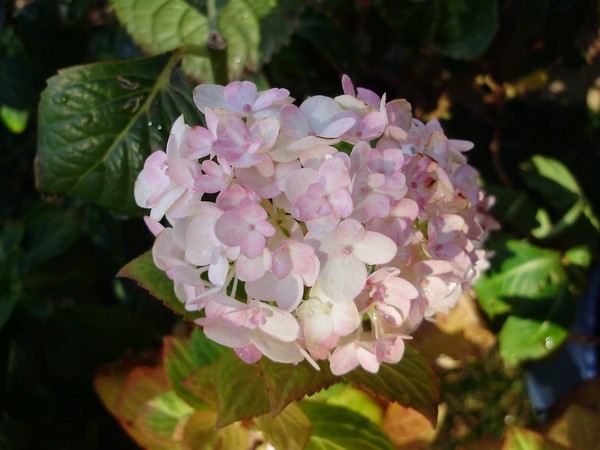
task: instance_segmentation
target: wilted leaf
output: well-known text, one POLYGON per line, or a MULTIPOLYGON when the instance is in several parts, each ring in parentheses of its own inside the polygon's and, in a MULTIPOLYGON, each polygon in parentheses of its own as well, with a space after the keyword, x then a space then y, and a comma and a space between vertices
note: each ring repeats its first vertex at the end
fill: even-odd
POLYGON ((310 421, 298 406, 297 404, 291 403, 282 412, 275 417, 271 417, 269 414, 258 417, 255 420, 258 426, 263 433, 266 440, 277 449, 294 450, 301 450, 305 448, 310 438, 312 429, 310 421))
POLYGON ((40 101, 38 154, 36 164, 38 186, 43 192, 69 195, 106 207, 119 214, 138 214, 142 211, 135 203, 133 195, 134 182, 147 156, 152 152, 164 148, 171 125, 183 113, 189 123, 199 123, 200 114, 193 102, 191 86, 185 81, 181 72, 174 69, 182 56, 177 53, 170 56, 163 55, 126 61, 100 63, 64 69, 50 79, 40 101))
POLYGON ((600 449, 600 414, 589 409, 575 404, 569 407, 561 418, 554 422, 549 431, 548 436, 557 442, 569 448, 578 449, 587 449, 591 450, 600 449))
MULTIPOLYGON (((388 407, 384 417, 382 428, 390 438, 394 444, 399 449, 411 450, 424 448, 435 439, 436 434, 436 430, 428 420, 421 414, 412 409, 404 407, 395 403, 391 403, 388 407)), ((441 423, 446 409, 446 404, 441 404, 439 410, 438 423, 441 423)))
POLYGON ((126 264, 119 272, 116 276, 132 279, 171 309, 188 320, 192 321, 199 317, 199 313, 186 311, 183 304, 176 296, 173 287, 173 281, 168 278, 166 274, 155 266, 153 261, 152 252, 148 251, 126 264))
POLYGON ((348 409, 312 401, 304 401, 299 403, 300 408, 308 418, 314 429, 306 450, 391 450, 395 448, 391 441, 379 427, 364 417, 348 409))
POLYGON ((565 447, 538 433, 528 429, 520 427, 510 427, 507 432, 502 450, 565 450, 565 447))
POLYGON ((378 373, 373 374, 361 369, 355 369, 343 377, 353 384, 377 397, 412 408, 424 415, 432 424, 436 425, 440 395, 438 380, 424 357, 408 345, 402 360, 396 364, 381 364, 378 373))

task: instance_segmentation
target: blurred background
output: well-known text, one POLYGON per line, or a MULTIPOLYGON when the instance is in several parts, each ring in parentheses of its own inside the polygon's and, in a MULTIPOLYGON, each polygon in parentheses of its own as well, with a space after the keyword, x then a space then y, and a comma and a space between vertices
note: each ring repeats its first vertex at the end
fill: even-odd
MULTIPOLYGON (((431 361, 442 382, 443 418, 437 431, 403 423, 406 412, 390 411, 385 431, 399 437, 393 442, 401 448, 482 448, 482 440, 503 437, 506 425, 520 425, 545 434, 548 423, 581 393, 560 402, 566 392, 597 375, 598 328, 598 276, 592 271, 598 261, 598 225, 594 214, 600 207, 600 68, 599 2, 591 0, 268 0, 246 0, 251 7, 277 4, 279 20, 261 23, 266 35, 278 37, 261 43, 262 59, 245 64, 240 75, 263 86, 285 87, 299 100, 314 94, 341 95, 341 76, 348 73, 356 85, 411 102, 415 117, 425 121, 439 119, 448 137, 475 142, 468 161, 480 171, 485 188, 498 199, 493 213, 502 226, 489 245, 498 252, 490 275, 450 316, 420 329, 414 344, 431 361), (550 285, 542 300, 524 313, 515 303, 521 294, 507 292, 499 308, 495 276, 542 253, 557 252, 561 269, 534 280, 550 285), (530 329, 522 328, 523 338, 503 329, 513 315, 518 318, 542 317, 559 328, 546 335, 542 350, 523 349, 530 329), (560 162, 554 173, 569 173, 568 182, 551 184, 539 178, 542 170, 533 155, 560 162), (569 285, 567 298, 553 290, 554 282, 569 285), (556 201, 571 182, 573 200, 556 201), (557 356, 567 343, 577 346, 573 354, 557 356), (569 219, 573 204, 587 211, 569 219), (505 244, 527 241, 527 248, 505 244), (560 223, 567 231, 553 232, 560 223)), ((153 358, 165 335, 185 333, 186 327, 177 316, 130 281, 114 277, 122 266, 151 247, 153 240, 140 217, 130 218, 80 198, 37 191, 34 165, 39 143, 38 106, 47 80, 61 69, 77 65, 132 58, 155 52, 123 25, 110 2, 101 0, 3 0, 0 4, 0 414, 0 449, 95 449, 138 448, 103 407, 94 390, 93 378, 103 364, 118 360, 153 358)), ((206 1, 186 1, 200 12, 206 12, 206 1)), ((597 415, 600 403, 597 396, 585 406, 597 415)), ((189 79, 192 84, 208 80, 197 73, 189 79)))

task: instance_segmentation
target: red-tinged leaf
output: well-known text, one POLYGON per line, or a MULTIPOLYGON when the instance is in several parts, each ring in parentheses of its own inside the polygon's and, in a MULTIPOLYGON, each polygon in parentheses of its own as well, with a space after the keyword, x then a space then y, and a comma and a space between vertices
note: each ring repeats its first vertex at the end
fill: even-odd
POLYGON ((287 406, 280 414, 273 418, 269 414, 258 417, 255 420, 267 441, 277 449, 296 450, 301 450, 305 448, 310 438, 312 431, 311 423, 303 412, 297 405, 292 403, 287 406))
POLYGON ((566 448, 547 437, 528 429, 517 426, 508 428, 502 450, 566 450, 566 448))
POLYGON ((221 427, 243 419, 255 417, 266 413, 270 411, 269 399, 265 391, 265 383, 259 372, 257 364, 248 364, 241 360, 232 352, 225 352, 219 361, 217 375, 218 411, 217 427, 221 427))
POLYGON ((132 369, 131 364, 107 365, 99 371, 94 380, 96 390, 105 406, 120 423, 124 430, 142 447, 160 450, 177 450, 181 448, 179 444, 166 442, 159 438, 151 436, 140 426, 139 415, 151 400, 169 389, 167 381, 161 368, 147 367, 139 367, 132 369))
POLYGON ((124 266, 119 272, 117 276, 131 279, 135 281, 142 287, 155 297, 160 300, 169 308, 189 321, 193 321, 201 315, 196 312, 190 312, 185 310, 183 303, 178 300, 174 292, 173 283, 162 270, 158 269, 154 264, 151 251, 147 251, 124 266))
POLYGON ((218 376, 219 364, 217 363, 206 365, 194 370, 191 374, 182 381, 182 383, 187 390, 194 396, 198 398, 212 409, 216 410, 218 405, 218 393, 217 389, 218 383, 218 376))
POLYGON ((600 449, 600 413, 579 405, 574 404, 569 407, 561 418, 554 422, 549 431, 548 436, 557 442, 569 448, 578 449, 600 449))
POLYGON ((320 370, 318 371, 305 360, 297 365, 276 363, 266 358, 262 358, 258 365, 261 374, 264 380, 271 407, 270 412, 273 418, 280 413, 289 403, 295 400, 299 400, 308 395, 311 395, 329 386, 338 381, 338 377, 334 376, 326 364, 319 364, 320 370))
POLYGON ((396 364, 382 364, 375 375, 360 368, 354 370, 343 377, 356 386, 376 396, 386 400, 399 403, 403 406, 412 408, 421 413, 435 426, 437 422, 438 408, 440 401, 439 383, 437 378, 424 357, 408 345, 402 360, 396 364))
MULTIPOLYGON (((436 434, 436 430, 428 420, 423 415, 412 409, 404 407, 396 403, 390 403, 385 414, 382 427, 383 429, 398 449, 405 450, 420 448, 426 448, 435 438, 436 434)), ((440 408, 440 416, 444 414, 445 409, 440 408)))

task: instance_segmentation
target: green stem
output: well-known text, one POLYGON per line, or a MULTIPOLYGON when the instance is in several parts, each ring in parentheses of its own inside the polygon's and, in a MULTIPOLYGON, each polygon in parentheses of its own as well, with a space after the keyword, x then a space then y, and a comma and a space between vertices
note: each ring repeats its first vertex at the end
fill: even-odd
POLYGON ((217 26, 217 13, 215 0, 207 0, 207 9, 209 24, 209 33, 206 44, 212 68, 215 83, 225 85, 229 82, 227 62, 227 42, 223 36, 219 33, 217 26))

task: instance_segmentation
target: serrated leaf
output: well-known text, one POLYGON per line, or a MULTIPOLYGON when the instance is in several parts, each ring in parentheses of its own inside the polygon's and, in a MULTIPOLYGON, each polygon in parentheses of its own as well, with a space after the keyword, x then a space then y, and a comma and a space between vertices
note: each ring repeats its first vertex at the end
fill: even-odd
POLYGON ((201 315, 198 313, 185 310, 183 303, 179 301, 174 292, 173 283, 162 270, 158 269, 154 264, 151 251, 148 251, 126 264, 119 272, 117 276, 131 279, 135 281, 142 287, 155 297, 160 300, 169 308, 189 321, 193 321, 201 315))
POLYGON ((546 298, 549 287, 557 285, 565 276, 561 261, 561 256, 559 252, 534 246, 524 241, 509 240, 494 244, 491 248, 496 252, 492 262, 492 269, 484 273, 479 281, 474 286, 483 310, 490 316, 506 313, 513 309, 509 301, 513 298, 525 299, 546 298))
POLYGON ((379 427, 364 417, 345 408, 311 401, 304 401, 299 403, 300 408, 309 419, 314 429, 306 450, 374 450, 395 449, 394 445, 379 427))
POLYGON ((243 361, 232 352, 225 352, 221 357, 218 365, 217 380, 218 404, 218 412, 217 427, 222 427, 236 421, 261 415, 270 411, 269 399, 265 391, 265 385, 256 364, 248 364, 243 361))
MULTIPOLYGON (((147 0, 142 6, 135 0, 112 0, 111 3, 119 19, 136 42, 149 52, 154 54, 172 50, 185 46, 194 46, 195 53, 184 56, 183 66, 186 73, 197 80, 208 83, 214 81, 206 44, 209 33, 209 22, 205 11, 201 11, 193 6, 191 1, 179 0, 147 0)), ((261 40, 261 31, 258 18, 266 20, 274 6, 273 2, 257 2, 241 0, 229 0, 217 6, 222 6, 217 12, 217 29, 227 42, 227 64, 230 79, 239 79, 244 71, 257 71, 260 65, 259 47, 261 40)))
POLYGON ((262 432, 265 438, 271 445, 277 449, 296 450, 301 450, 305 448, 310 438, 312 429, 310 421, 298 406, 297 404, 291 403, 283 411, 274 418, 267 414, 256 418, 255 421, 262 432))
POLYGON ((266 358, 262 358, 258 364, 259 370, 264 380, 265 387, 269 398, 271 415, 275 416, 292 401, 301 399, 307 395, 311 395, 331 385, 339 379, 332 374, 327 364, 319 364, 320 370, 319 372, 306 361, 303 361, 297 365, 278 363, 272 361, 266 358))
POLYGON ((565 450, 565 447, 534 431, 520 427, 510 427, 508 429, 502 450, 565 450))
POLYGON ((434 46, 441 54, 455 59, 472 60, 477 58, 484 54, 491 44, 498 28, 498 0, 442 0, 437 6, 437 16, 443 19, 437 21, 435 31, 434 46))
POLYGON ((46 193, 65 194, 104 206, 119 214, 141 214, 141 210, 135 203, 133 192, 134 182, 146 158, 151 152, 164 148, 171 125, 179 115, 185 114, 187 123, 200 123, 200 114, 192 101, 192 88, 184 79, 180 70, 174 70, 182 55, 178 53, 169 56, 163 55, 126 61, 100 63, 64 69, 50 79, 40 101, 38 151, 36 166, 38 188, 46 193))
POLYGON ((439 383, 437 378, 424 357, 408 345, 404 355, 399 363, 393 364, 382 364, 375 375, 362 369, 355 369, 343 377, 351 383, 377 397, 412 408, 421 413, 435 426, 437 419, 440 396, 439 383))

